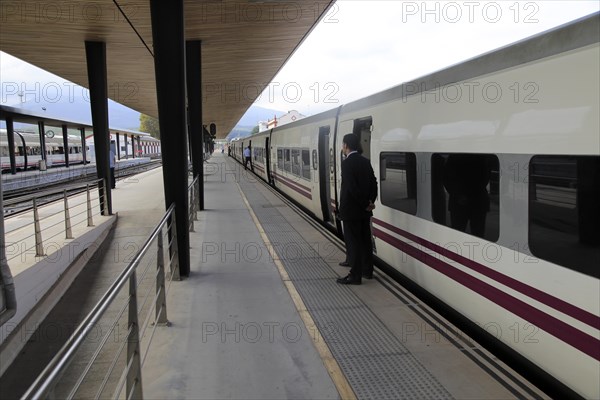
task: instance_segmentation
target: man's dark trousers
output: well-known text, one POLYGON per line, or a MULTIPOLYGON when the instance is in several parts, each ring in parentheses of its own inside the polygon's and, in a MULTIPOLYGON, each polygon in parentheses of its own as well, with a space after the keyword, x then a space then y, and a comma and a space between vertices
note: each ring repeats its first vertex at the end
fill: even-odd
POLYGON ((344 237, 346 244, 346 248, 349 265, 351 266, 350 273, 352 279, 360 281, 363 275, 372 275, 373 271, 372 240, 370 226, 370 218, 363 218, 359 219, 344 220, 344 237))

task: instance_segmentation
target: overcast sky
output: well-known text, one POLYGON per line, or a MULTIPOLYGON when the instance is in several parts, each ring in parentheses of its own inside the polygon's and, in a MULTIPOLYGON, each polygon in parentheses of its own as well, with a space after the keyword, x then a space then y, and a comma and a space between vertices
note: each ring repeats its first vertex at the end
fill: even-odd
POLYGON ((281 110, 296 109, 302 113, 311 115, 419 77, 597 11, 599 7, 599 1, 446 1, 349 1, 338 1, 280 72, 255 104, 281 110))
MULTIPOLYGON (((255 104, 283 111, 295 109, 306 115, 312 115, 424 75, 600 10, 600 1, 515 1, 511 0, 491 1, 401 1, 397 0, 377 1, 342 0, 337 2, 262 94, 255 104)), ((1 102, 5 104, 18 104, 18 96, 6 96, 4 88, 6 82, 24 82, 28 88, 38 82, 57 82, 61 85, 64 80, 21 61, 4 53, 0 53, 0 64, 2 88, 1 102)))

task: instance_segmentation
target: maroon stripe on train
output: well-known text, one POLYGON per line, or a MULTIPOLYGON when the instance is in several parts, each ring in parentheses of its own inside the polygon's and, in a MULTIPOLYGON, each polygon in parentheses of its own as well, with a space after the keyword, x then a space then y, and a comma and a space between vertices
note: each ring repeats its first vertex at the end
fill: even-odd
POLYGON ((503 292, 497 288, 472 276, 401 240, 376 228, 372 228, 374 235, 382 240, 457 282, 511 312, 530 322, 534 325, 593 358, 600 361, 600 340, 580 331, 564 322, 531 306, 520 300, 503 292))
POLYGON ((596 329, 600 329, 600 317, 560 299, 508 276, 493 270, 492 269, 451 251, 429 241, 373 217, 373 223, 379 225, 426 247, 442 255, 447 258, 460 263, 465 266, 521 293, 574 318, 596 329))
POLYGON ((298 187, 303 190, 308 191, 306 192, 311 192, 311 188, 303 185, 284 176, 279 174, 276 172, 273 173, 278 176, 283 180, 285 180, 292 184, 296 185, 298 187))
POLYGON ((289 180, 286 178, 274 172, 273 174, 275 177, 281 181, 281 183, 289 187, 293 190, 306 197, 311 200, 312 200, 312 196, 310 192, 306 192, 300 188, 294 186, 294 182, 289 180))

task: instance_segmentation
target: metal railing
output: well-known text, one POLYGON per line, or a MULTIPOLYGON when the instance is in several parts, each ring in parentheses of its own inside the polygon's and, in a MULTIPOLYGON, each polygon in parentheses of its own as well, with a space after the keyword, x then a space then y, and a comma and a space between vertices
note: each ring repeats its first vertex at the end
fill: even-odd
POLYGON ((23 399, 60 398, 134 398, 143 399, 142 382, 142 368, 157 326, 168 325, 166 298, 168 288, 164 282, 179 279, 175 208, 173 203, 131 262, 119 276, 24 395, 23 399), (120 330, 121 324, 126 327, 123 336, 120 330), (102 335, 92 337, 99 329, 102 335), (166 240, 168 251, 163 248, 166 240), (164 269, 168 263, 169 271, 164 269))
MULTIPOLYGON (((104 180, 98 179, 83 185, 75 185, 52 191, 46 191, 31 199, 31 219, 27 221, 27 214, 21 214, 17 223, 13 224, 8 219, 5 223, 6 253, 8 262, 21 256, 21 262, 25 262, 28 255, 34 255, 38 258, 47 256, 47 249, 57 249, 63 246, 62 239, 73 239, 73 228, 79 226, 94 227, 94 216, 108 215, 108 206, 105 200, 106 184, 104 180), (45 201, 44 212, 40 213, 40 203, 45 201), (62 208, 59 204, 62 199, 62 208), (73 193, 79 194, 74 197, 73 193)), ((5 201, 5 211, 23 199, 12 199, 5 201)), ((29 209, 29 205, 25 206, 29 209)))
MULTIPOLYGON (((177 245, 175 204, 172 204, 133 260, 120 275, 24 395, 22 399, 61 398, 71 399, 75 397, 143 399, 142 374, 144 362, 149 351, 157 325, 168 325, 166 297, 169 288, 164 282, 179 280, 179 260, 177 245), (96 346, 89 343, 89 337, 98 328, 106 327, 106 332, 100 337, 96 346), (119 334, 120 320, 127 318, 124 338, 119 334), (156 274, 148 274, 152 265, 156 266, 156 274), (114 304, 119 297, 124 303, 119 307, 114 304), (119 295, 125 288, 128 282, 127 293, 119 295), (110 337, 119 339, 110 343, 110 337), (163 248, 166 240, 168 252, 163 248), (137 270, 145 266, 138 276, 137 270), (107 318, 111 310, 113 315, 107 318), (157 257, 147 257, 153 254, 157 257), (164 268, 168 263, 169 269, 164 268)), ((188 187, 189 213, 189 227, 192 232, 198 209, 199 177, 195 177, 188 187)))
POLYGON ((188 227, 190 232, 194 232, 194 221, 198 220, 197 212, 199 211, 199 175, 188 185, 188 216, 189 220, 188 227))

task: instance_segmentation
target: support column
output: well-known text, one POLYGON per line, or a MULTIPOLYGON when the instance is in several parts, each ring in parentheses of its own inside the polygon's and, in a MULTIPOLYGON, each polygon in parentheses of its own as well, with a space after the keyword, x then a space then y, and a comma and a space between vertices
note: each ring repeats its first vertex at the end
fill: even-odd
POLYGON ((120 154, 120 137, 119 132, 116 132, 116 148, 117 160, 119 160, 121 159, 120 154))
POLYGON ((204 210, 204 189, 203 166, 203 137, 202 112, 202 90, 201 67, 201 41, 186 41, 186 69, 187 91, 189 122, 189 135, 193 173, 194 178, 199 177, 199 189, 198 204, 199 210, 204 210))
MULTIPOLYGON (((11 174, 16 174, 16 163, 15 152, 14 131, 13 118, 9 116, 6 117, 7 138, 9 150, 9 155, 11 174)), ((27 151, 23 147, 23 152, 27 151)))
POLYGON ((85 41, 88 78, 95 149, 97 174, 99 179, 103 179, 105 183, 106 193, 104 193, 104 188, 100 187, 101 201, 101 211, 105 200, 107 202, 108 212, 112 214, 111 188, 109 162, 109 148, 110 144, 108 118, 108 99, 107 80, 106 57, 106 44, 102 42, 85 41))
POLYGON ((128 149, 128 135, 126 134, 124 134, 125 151, 125 158, 127 159, 129 158, 128 149))
POLYGON ((47 161, 46 147, 45 138, 45 125, 43 120, 39 120, 41 121, 38 121, 38 129, 40 145, 41 155, 41 159, 45 161, 47 161))
POLYGON ((81 129, 80 127, 81 142, 83 165, 87 164, 87 147, 85 137, 85 129, 83 126, 81 129))
POLYGON ((139 152, 138 154, 140 158, 141 158, 143 154, 143 150, 141 144, 141 138, 139 135, 137 138, 137 148, 139 152))
POLYGON ((161 0, 150 0, 156 82, 157 99, 161 137, 165 202, 167 208, 174 202, 176 206, 176 226, 179 257, 179 270, 181 276, 189 276, 190 270, 190 261, 188 219, 188 195, 187 152, 185 80, 184 15, 183 0, 172 0, 168 2, 161 0))
POLYGON ((63 124, 62 127, 63 146, 65 165, 65 167, 69 167, 69 157, 68 136, 68 130, 67 125, 63 124))

